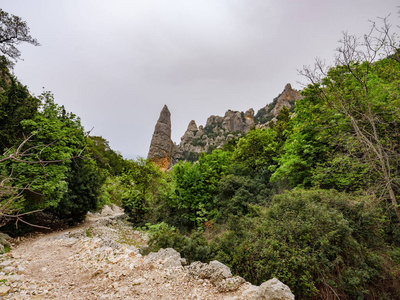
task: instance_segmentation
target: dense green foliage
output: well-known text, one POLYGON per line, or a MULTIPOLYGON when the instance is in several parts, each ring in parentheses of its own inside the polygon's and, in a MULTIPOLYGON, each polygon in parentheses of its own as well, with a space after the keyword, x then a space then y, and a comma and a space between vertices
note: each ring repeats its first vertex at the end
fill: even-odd
POLYGON ((15 141, 22 142, 23 138, 23 134, 20 123, 23 120, 33 118, 38 108, 40 102, 39 99, 32 97, 29 93, 28 89, 17 81, 9 72, 5 65, 5 61, 4 63, 0 63, 0 90, 4 90, 0 95, 0 151, 2 155, 5 150, 13 146, 15 141))
POLYGON ((46 92, 37 98, 30 96, 26 88, 19 84, 9 73, 10 83, 1 95, 4 100, 2 107, 8 120, 0 131, 4 137, 3 150, 7 152, 1 157, 5 159, 14 153, 15 158, 5 160, 0 166, 2 177, 7 180, 9 193, 1 193, 2 208, 17 195, 18 201, 13 201, 12 211, 16 214, 42 209, 59 217, 68 219, 74 222, 82 220, 88 210, 97 209, 100 189, 105 177, 96 164, 89 159, 87 151, 84 151, 86 144, 86 136, 79 119, 73 114, 66 112, 64 108, 55 104, 51 93, 46 92), (30 108, 23 113, 17 112, 24 107, 30 108), (13 102, 13 106, 6 105, 13 102), (16 89, 22 91, 17 93, 16 89))
POLYGON ((397 278, 391 274, 396 270, 394 266, 385 265, 385 247, 383 231, 384 221, 381 208, 377 207, 370 198, 358 198, 332 191, 322 190, 310 191, 298 190, 275 196, 268 209, 261 208, 250 218, 236 219, 230 230, 213 242, 216 246, 216 258, 232 266, 235 271, 251 281, 260 284, 268 278, 276 277, 289 285, 297 296, 310 298, 318 292, 323 293, 333 288, 340 297, 352 299, 368 295, 370 286, 382 284, 381 296, 386 294, 390 299, 390 283, 397 278))
POLYGON ((167 175, 162 194, 158 194, 158 202, 166 216, 152 219, 169 224, 152 233, 149 250, 156 250, 161 247, 174 247, 191 261, 196 259, 205 261, 216 259, 230 266, 233 271, 257 285, 275 276, 288 285, 299 299, 395 299, 400 298, 400 237, 399 200, 400 84, 400 63, 396 60, 389 57, 376 61, 344 61, 327 71, 325 77, 315 80, 302 91, 303 98, 297 102, 293 114, 286 108, 282 109, 275 123, 264 129, 253 129, 247 135, 219 150, 201 156, 197 162, 180 162, 167 175))

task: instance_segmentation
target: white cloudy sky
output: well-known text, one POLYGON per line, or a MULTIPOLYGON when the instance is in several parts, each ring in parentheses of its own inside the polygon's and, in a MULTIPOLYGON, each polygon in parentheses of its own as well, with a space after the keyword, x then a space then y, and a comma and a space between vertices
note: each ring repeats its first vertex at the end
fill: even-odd
POLYGON ((256 111, 267 104, 282 91, 287 82, 297 89, 302 88, 298 81, 305 82, 296 72, 304 65, 311 65, 316 56, 331 61, 343 30, 361 36, 368 31, 370 25, 368 21, 391 14, 392 23, 399 24, 398 10, 399 0, 165 0, 0 0, 0 8, 27 21, 33 35, 43 46, 20 45, 23 61, 19 61, 14 70, 19 80, 35 94, 40 94, 44 88, 53 92, 57 103, 81 117, 86 130, 93 128, 92 135, 100 135, 109 140, 112 148, 119 151, 127 158, 146 156, 156 121, 164 104, 168 105, 172 115, 172 139, 178 143, 190 120, 194 119, 198 125, 204 125, 209 115, 222 115, 229 109, 242 111, 252 108, 256 111))

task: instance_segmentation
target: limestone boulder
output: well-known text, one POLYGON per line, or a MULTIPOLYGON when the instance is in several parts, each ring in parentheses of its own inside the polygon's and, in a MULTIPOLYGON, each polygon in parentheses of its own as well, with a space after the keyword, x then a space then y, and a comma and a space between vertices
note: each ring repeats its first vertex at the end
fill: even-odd
POLYGON ((252 297, 252 300, 294 300, 295 298, 290 289, 287 285, 283 284, 282 282, 275 278, 274 278, 265 282, 258 287, 255 291, 252 297))
POLYGON ((242 277, 238 276, 233 277, 231 273, 230 268, 223 264, 217 261, 211 261, 209 264, 200 262, 194 262, 186 267, 188 271, 189 275, 195 279, 206 279, 210 281, 216 288, 220 292, 226 292, 235 291, 241 287, 246 281, 242 277))
POLYGON ((181 257, 180 253, 175 250, 172 248, 168 248, 164 249, 162 248, 157 252, 153 252, 146 256, 145 259, 146 263, 159 265, 163 268, 172 267, 177 267, 181 266, 187 263, 185 259, 181 257))

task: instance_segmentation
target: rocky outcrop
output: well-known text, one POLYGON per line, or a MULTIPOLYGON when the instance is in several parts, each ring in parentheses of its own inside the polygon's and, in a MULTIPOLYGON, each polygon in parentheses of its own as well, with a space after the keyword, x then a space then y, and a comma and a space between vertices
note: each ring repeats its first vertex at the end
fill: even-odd
POLYGON ((218 292, 229 292, 238 290, 246 281, 242 277, 238 276, 233 277, 229 268, 223 264, 217 261, 212 261, 208 264, 197 261, 193 263, 189 266, 187 268, 189 275, 195 279, 206 279, 210 281, 216 288, 218 292))
POLYGON ((288 83, 281 94, 277 97, 272 102, 261 109, 255 114, 252 108, 244 112, 229 110, 222 116, 213 115, 208 118, 205 127, 198 126, 193 119, 189 124, 185 134, 182 136, 180 144, 174 147, 172 155, 172 162, 173 164, 181 160, 188 160, 192 161, 196 160, 201 153, 205 152, 209 152, 216 148, 221 148, 231 139, 238 138, 246 133, 253 127, 260 128, 269 126, 270 122, 276 122, 276 118, 284 106, 289 109, 293 109, 296 101, 302 98, 300 93, 292 88, 288 83))
POLYGON ((283 92, 282 92, 278 98, 276 103, 272 109, 271 112, 272 115, 277 116, 282 108, 285 106, 289 109, 291 109, 294 105, 295 101, 296 101, 302 98, 301 97, 300 93, 296 90, 292 89, 290 82, 285 87, 283 92))
POLYGON ((175 146, 172 156, 172 160, 174 164, 180 160, 196 160, 201 153, 210 151, 216 148, 221 147, 230 139, 239 137, 247 132, 255 125, 254 118, 254 110, 250 108, 247 112, 243 112, 228 110, 223 117, 214 115, 210 116, 207 120, 205 127, 201 126, 197 127, 195 120, 191 120, 184 135, 182 136, 180 144, 175 146))
POLYGON ((229 140, 238 138, 245 134, 253 127, 257 128, 268 127, 271 122, 276 122, 278 116, 283 107, 293 110, 296 101, 302 98, 299 91, 293 89, 290 84, 287 84, 282 93, 269 104, 259 110, 256 115, 252 108, 244 112, 229 110, 222 116, 211 115, 207 120, 205 126, 198 126, 194 120, 191 120, 178 146, 171 141, 171 131, 170 112, 165 105, 162 111, 153 135, 148 158, 152 160, 164 170, 168 169, 172 163, 174 164, 181 160, 196 161, 202 152, 210 152, 214 149, 223 147, 229 140))
POLYGON ((262 284, 257 288, 255 290, 254 294, 252 298, 254 300, 290 300, 294 300, 295 298, 291 291, 289 287, 278 280, 278 279, 274 278, 267 281, 262 284))
POLYGON ((259 286, 250 285, 241 276, 233 276, 229 267, 217 261, 212 261, 208 264, 197 261, 184 268, 188 271, 189 276, 196 280, 208 280, 216 289, 219 293, 233 292, 242 288, 241 299, 264 300, 264 299, 271 300, 294 300, 295 298, 291 292, 290 288, 277 279, 274 278, 265 282, 259 286), (246 289, 242 289, 244 285, 246 289))
POLYGON ((182 258, 181 257, 180 253, 175 250, 172 248, 167 248, 165 249, 161 249, 157 252, 152 252, 145 257, 145 262, 148 264, 157 264, 161 267, 163 268, 172 267, 178 267, 186 264, 186 259, 182 258))
POLYGON ((268 127, 271 121, 275 123, 277 121, 277 117, 284 106, 291 111, 294 109, 295 103, 298 100, 302 98, 299 91, 293 89, 289 83, 288 83, 281 94, 273 100, 273 102, 260 109, 255 116, 256 128, 268 127))
POLYGON ((222 127, 225 131, 232 132, 242 132, 247 133, 254 124, 254 111, 255 110, 251 109, 245 113, 237 111, 228 110, 222 120, 222 127))
POLYGON ((152 160, 155 164, 159 165, 162 170, 167 170, 171 164, 171 156, 173 149, 173 143, 171 139, 171 115, 168 106, 164 105, 159 118, 155 126, 155 129, 152 138, 148 155, 148 159, 152 160))
POLYGON ((196 138, 196 134, 200 131, 199 130, 195 121, 193 119, 189 124, 187 129, 185 133, 181 138, 181 142, 186 143, 191 141, 196 138))
POLYGON ((226 132, 234 133, 236 132, 247 133, 254 124, 254 111, 252 108, 244 113, 242 112, 229 110, 225 113, 224 117, 212 115, 207 120, 205 128, 209 130, 210 128, 213 132, 217 132, 219 128, 226 132))

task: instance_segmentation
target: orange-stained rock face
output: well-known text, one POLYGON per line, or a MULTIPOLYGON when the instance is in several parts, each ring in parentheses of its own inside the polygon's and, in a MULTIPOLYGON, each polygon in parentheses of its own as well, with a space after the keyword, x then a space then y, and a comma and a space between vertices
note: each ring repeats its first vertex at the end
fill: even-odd
POLYGON ((152 159, 153 162, 160 167, 161 170, 165 172, 170 167, 171 163, 171 158, 166 152, 164 157, 156 157, 152 159))

